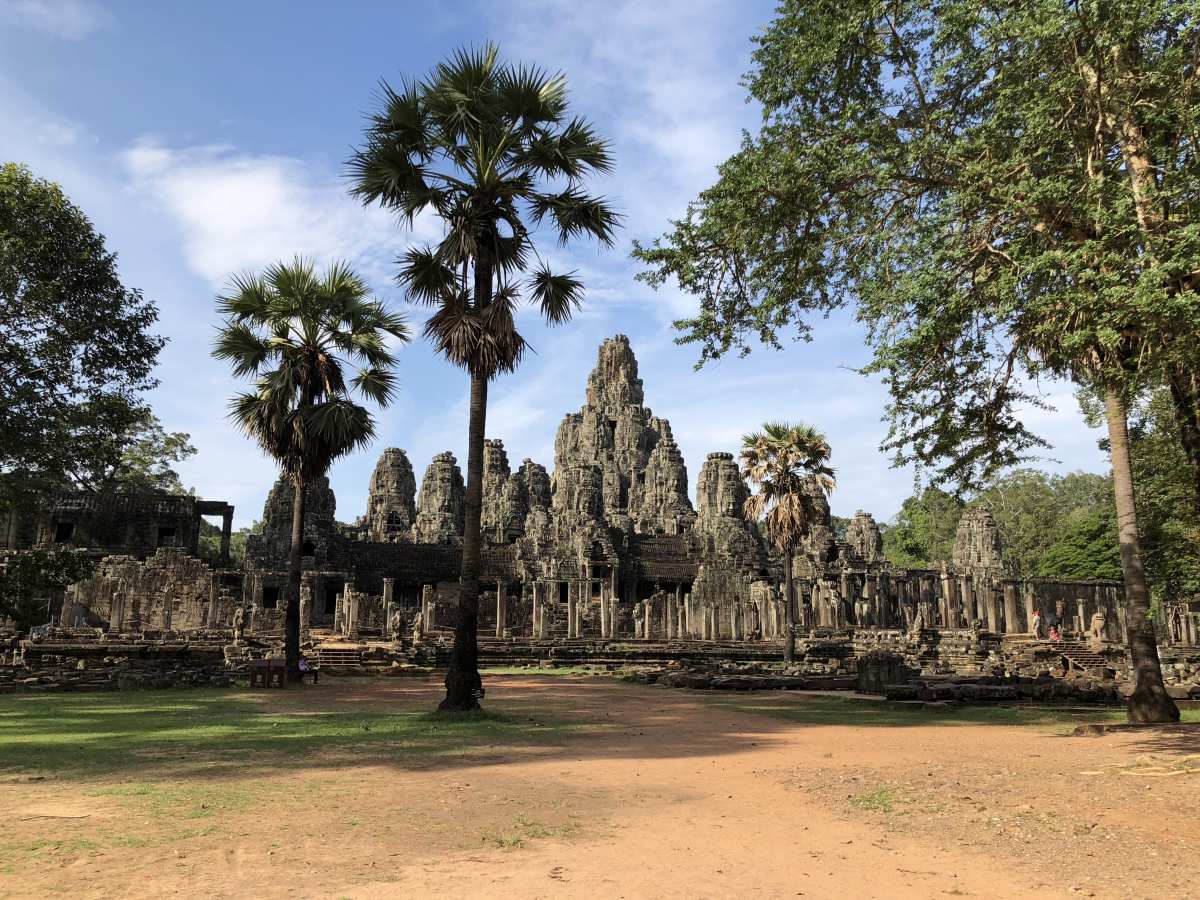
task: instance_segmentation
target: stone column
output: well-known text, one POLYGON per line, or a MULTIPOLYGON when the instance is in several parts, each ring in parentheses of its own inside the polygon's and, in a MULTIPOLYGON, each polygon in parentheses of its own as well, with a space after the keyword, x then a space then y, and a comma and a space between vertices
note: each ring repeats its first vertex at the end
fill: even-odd
MULTIPOLYGON (((219 576, 214 572, 209 579, 209 602, 204 621, 204 628, 210 630, 218 627, 219 603, 220 598, 219 583, 219 576)), ((116 606, 110 606, 109 625, 109 631, 111 631, 116 606)), ((115 591, 112 600, 115 604, 115 591)))
POLYGON ((345 588, 346 618, 346 637, 356 637, 358 632, 359 620, 359 597, 353 583, 348 583, 345 588))
POLYGON ((1027 582, 1024 588, 1025 621, 1027 633, 1032 633, 1032 628, 1034 616, 1036 609, 1036 596, 1032 584, 1027 582))
MULTIPOLYGON (((917 576, 917 601, 918 607, 924 610, 927 616, 933 612, 932 605, 932 592, 930 582, 930 578, 926 576, 917 576)), ((925 627, 930 628, 936 627, 936 623, 931 621, 925 621, 925 627)))
POLYGON ((993 585, 986 581, 977 590, 986 607, 986 620, 988 631, 995 633, 999 633, 999 613, 996 592, 993 585))
POLYGON ((301 642, 308 640, 311 624, 311 614, 314 592, 314 577, 312 572, 302 572, 300 594, 300 638, 301 642))
POLYGON ((343 587, 343 593, 336 594, 335 601, 335 605, 333 629, 334 634, 343 635, 346 633, 346 624, 345 620, 346 612, 344 601, 345 595, 343 587))
POLYGON ((576 594, 577 592, 574 582, 568 582, 567 616, 568 628, 568 638, 577 638, 576 627, 577 629, 576 609, 578 602, 576 594))
POLYGON ((967 620, 965 624, 969 626, 972 620, 977 617, 973 606, 973 602, 969 585, 969 578, 965 575, 960 575, 957 577, 958 585, 958 593, 961 600, 963 614, 967 620))
POLYGON ((950 590, 951 578, 947 569, 943 568, 938 580, 940 584, 940 594, 938 606, 941 611, 941 617, 944 628, 955 628, 956 617, 952 608, 950 590))
POLYGON ((500 580, 497 584, 496 614, 495 637, 502 638, 507 627, 507 615, 508 583, 500 580))
POLYGON ((609 613, 607 593, 607 583, 601 580, 600 585, 599 615, 600 637, 605 639, 609 638, 609 613))
POLYGON ((422 585, 420 623, 420 630, 422 634, 432 629, 433 623, 432 619, 434 599, 435 585, 422 585))
POLYGON ((117 590, 113 593, 111 602, 108 633, 120 634, 123 628, 125 620, 127 596, 124 591, 117 590))
POLYGON ((228 566, 230 563, 230 546, 232 529, 233 507, 227 507, 223 514, 220 544, 220 558, 222 566, 228 566))
POLYGON ((1018 583, 1012 580, 1005 580, 1002 585, 1004 601, 1004 633, 1009 634, 1018 633, 1021 629, 1021 624, 1019 620, 1018 601, 1018 583))
POLYGON ((864 592, 866 615, 866 620, 863 625, 874 627, 878 627, 879 623, 879 618, 877 608, 877 576, 873 577, 868 574, 864 578, 864 592))
POLYGON ((399 636, 391 634, 391 620, 395 604, 395 578, 383 577, 383 586, 382 602, 383 614, 382 633, 385 638, 394 640, 399 636))
POLYGON ((541 637, 541 594, 539 582, 535 580, 532 584, 531 615, 531 633, 533 638, 537 639, 541 637))

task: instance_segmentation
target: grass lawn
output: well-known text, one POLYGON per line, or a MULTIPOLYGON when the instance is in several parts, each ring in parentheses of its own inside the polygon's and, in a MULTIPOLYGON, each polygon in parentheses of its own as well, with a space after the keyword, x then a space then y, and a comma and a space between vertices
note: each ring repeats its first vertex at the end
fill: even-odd
POLYGON ((490 711, 450 718, 406 704, 391 708, 386 705, 336 702, 311 691, 249 693, 211 689, 109 693, 0 696, 0 775, 51 775, 56 778, 118 777, 127 772, 176 778, 190 774, 216 775, 259 767, 279 770, 319 763, 323 765, 388 763, 412 767, 429 764, 438 758, 537 742, 556 742, 566 724, 490 711))
MULTIPOLYGON (((728 708, 806 725, 897 726, 1023 725, 1069 729, 1083 723, 1120 723, 1126 721, 1125 709, 1113 707, 1049 707, 984 705, 952 705, 931 708, 919 703, 909 704, 822 695, 777 695, 762 693, 725 695, 717 702, 728 708)), ((1200 723, 1200 707, 1182 709, 1182 723, 1200 723)))

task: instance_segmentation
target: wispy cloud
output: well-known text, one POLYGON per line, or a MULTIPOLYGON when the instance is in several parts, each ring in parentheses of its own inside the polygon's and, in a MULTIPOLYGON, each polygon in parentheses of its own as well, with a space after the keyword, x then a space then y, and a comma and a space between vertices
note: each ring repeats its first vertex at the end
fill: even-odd
POLYGON ((0 26, 29 28, 66 40, 79 40, 87 37, 102 28, 112 25, 114 20, 111 14, 105 7, 87 0, 0 0, 0 26))
MULTIPOLYGON (((388 213, 376 207, 364 209, 347 195, 346 185, 334 167, 290 157, 249 154, 227 145, 205 145, 175 149, 146 137, 121 154, 134 191, 166 213, 178 226, 185 258, 192 269, 213 284, 222 284, 232 272, 257 268, 298 254, 326 261, 339 258, 353 261, 365 275, 379 282, 390 277, 393 258, 408 240, 388 213)), ((429 216, 418 218, 410 237, 416 241, 437 237, 437 223, 429 216)))

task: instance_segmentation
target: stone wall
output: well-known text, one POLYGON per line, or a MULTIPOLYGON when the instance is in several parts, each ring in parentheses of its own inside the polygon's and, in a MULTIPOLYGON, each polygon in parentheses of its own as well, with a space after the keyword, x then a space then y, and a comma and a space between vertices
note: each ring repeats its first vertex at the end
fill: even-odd
POLYGON ((115 632, 153 630, 198 630, 207 627, 209 607, 218 597, 220 586, 213 569, 205 562, 172 548, 163 548, 145 561, 129 556, 111 556, 103 559, 92 577, 67 589, 59 624, 64 627, 95 627, 115 632))

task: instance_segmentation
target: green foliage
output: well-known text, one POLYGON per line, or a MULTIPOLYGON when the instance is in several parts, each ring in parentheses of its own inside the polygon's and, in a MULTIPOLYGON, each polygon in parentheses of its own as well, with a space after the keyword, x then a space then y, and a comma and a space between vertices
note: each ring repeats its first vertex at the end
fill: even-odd
POLYGON ((1110 507, 1105 513, 1077 512, 1066 517, 1054 534, 1053 540, 1036 561, 1032 573, 1039 576, 1070 579, 1082 579, 1099 578, 1118 579, 1122 577, 1114 512, 1110 507))
POLYGON ((190 443, 190 435, 182 432, 166 432, 157 418, 149 408, 141 406, 126 406, 124 410, 114 408, 111 415, 95 418, 85 426, 92 432, 91 441, 97 452, 69 474, 73 485, 88 490, 133 493, 162 492, 178 494, 187 492, 174 465, 194 456, 198 450, 190 443))
POLYGON ((1016 575, 1055 574, 1043 571, 1042 559, 1051 543, 1064 539, 1067 531, 1076 527, 1076 521, 1094 517, 1108 524, 1111 530, 1111 544, 1097 552, 1097 570, 1077 569, 1089 574, 1062 577, 1121 577, 1099 574, 1101 570, 1112 573, 1111 562, 1100 563, 1100 559, 1118 560, 1112 480, 1110 476, 1082 472, 1054 475, 1031 469, 1019 469, 994 479, 971 499, 971 503, 987 506, 996 520, 1006 556, 1016 575))
POLYGON ((744 436, 740 458, 742 475, 759 490, 745 501, 745 514, 750 521, 763 521, 767 536, 781 553, 793 554, 822 510, 818 509, 834 486, 834 470, 827 465, 832 451, 825 437, 811 425, 767 422, 760 431, 744 436))
POLYGON ((701 344, 701 363, 735 349, 748 352, 752 338, 776 347, 785 331, 808 337, 808 316, 854 303, 876 354, 866 371, 881 373, 890 391, 888 450, 951 483, 971 488, 1028 458, 1045 444, 1021 422, 1020 409, 1040 404, 1026 376, 1049 375, 1121 387, 1135 377, 1159 384, 1178 366, 1195 370, 1200 299, 1200 171, 1194 54, 1200 20, 1196 4, 1165 0, 1035 0, 1030 3, 788 0, 759 39, 747 85, 764 110, 764 124, 719 171, 719 177, 663 239, 634 248, 652 285, 672 278, 701 301, 698 315, 678 323, 683 341, 701 344))
POLYGON ((8 556, 0 569, 0 620, 11 617, 19 631, 25 631, 33 626, 46 624, 48 595, 90 576, 94 570, 94 564, 83 551, 60 548, 40 548, 16 553, 8 556))
POLYGON ((298 258, 290 264, 274 264, 261 275, 235 276, 230 294, 218 299, 219 310, 226 318, 214 344, 213 356, 230 362, 236 377, 255 376, 255 390, 235 396, 230 415, 239 427, 279 464, 285 476, 308 483, 324 474, 334 460, 371 441, 375 425, 368 411, 351 400, 351 390, 382 406, 389 402, 395 390, 395 357, 386 340, 407 343, 409 333, 402 317, 369 298, 366 284, 345 265, 335 264, 319 276, 310 262, 298 258), (355 368, 354 378, 347 378, 347 367, 355 368))
POLYGON ((0 437, 0 505, 27 501, 32 494, 63 488, 76 473, 100 471, 113 460, 112 435, 125 432, 133 422, 149 414, 137 397, 157 382, 150 375, 164 341, 148 332, 158 316, 154 305, 119 281, 116 259, 83 213, 67 199, 57 185, 34 177, 26 167, 10 163, 0 166, 0 408, 4 409, 0 437))
POLYGON ((957 525, 963 509, 963 501, 939 488, 928 486, 921 493, 905 500, 895 518, 882 533, 884 554, 892 564, 902 568, 932 568, 950 559, 957 525))
POLYGON ((851 797, 849 801, 852 806, 862 810, 888 813, 892 812, 897 799, 892 789, 887 786, 881 786, 873 790, 860 793, 851 797))
POLYGON ((893 564, 905 568, 933 568, 950 559, 959 520, 966 506, 987 505, 995 518, 1006 557, 1016 575, 1073 578, 1121 578, 1111 477, 1080 472, 1056 476, 1032 469, 1020 469, 1002 475, 965 500, 932 486, 906 500, 895 518, 883 532, 884 553, 893 564))
MULTIPOLYGON (((200 523, 198 552, 201 558, 214 563, 220 561, 220 543, 221 529, 214 524, 202 518, 200 523)), ((262 534, 262 521, 255 520, 251 526, 232 531, 230 541, 230 560, 232 565, 237 566, 245 560, 247 537, 251 534, 262 534)))
POLYGON ((610 246, 619 219, 605 200, 582 191, 583 181, 590 175, 612 170, 608 143, 582 118, 568 116, 566 78, 536 68, 500 62, 496 46, 489 44, 478 50, 459 50, 425 79, 404 83, 399 91, 383 83, 380 108, 371 116, 364 144, 348 162, 355 195, 366 204, 378 203, 410 222, 421 211, 432 210, 444 224, 444 238, 434 247, 411 247, 402 256, 400 278, 411 300, 434 307, 424 333, 449 361, 485 379, 516 369, 528 345, 515 327, 515 306, 524 294, 549 324, 565 323, 582 303, 583 287, 573 273, 552 273, 534 246, 533 231, 544 222, 562 245, 578 237, 590 237, 610 246), (522 284, 515 280, 532 269, 522 284))
POLYGON ((1200 596, 1200 518, 1195 491, 1194 472, 1181 446, 1178 423, 1168 390, 1160 389, 1140 399, 1133 409, 1130 431, 1131 453, 1143 554, 1154 595, 1157 600, 1200 596))

